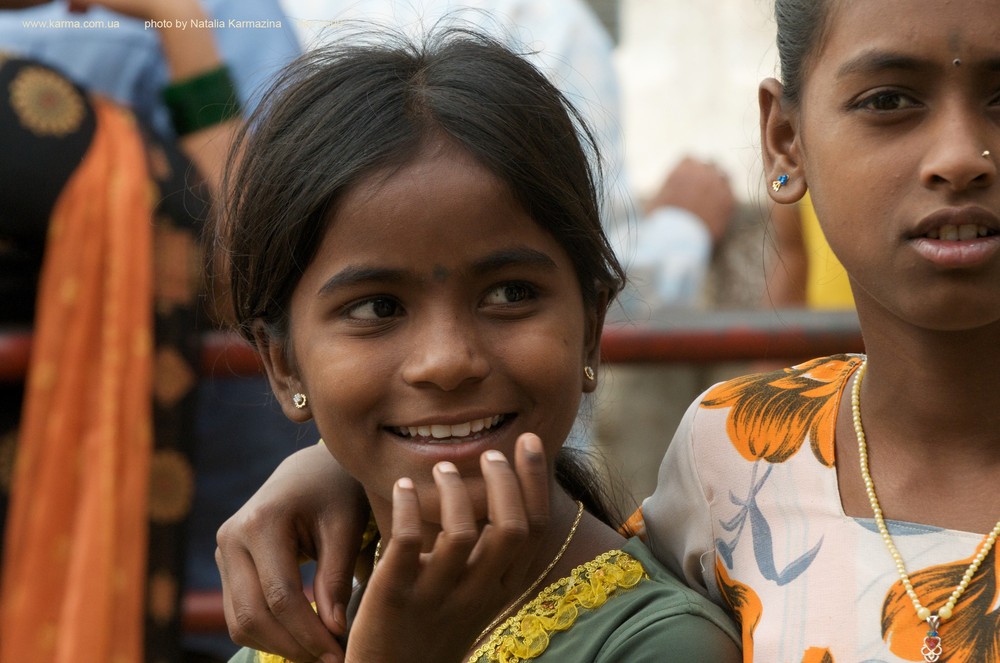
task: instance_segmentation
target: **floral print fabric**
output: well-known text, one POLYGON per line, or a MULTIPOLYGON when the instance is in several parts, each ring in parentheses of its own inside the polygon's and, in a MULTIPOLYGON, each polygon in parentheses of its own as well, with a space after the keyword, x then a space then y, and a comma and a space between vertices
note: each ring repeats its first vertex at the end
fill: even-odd
MULTIPOLYGON (((872 518, 850 518, 842 510, 835 466, 834 437, 838 407, 861 356, 840 355, 814 360, 779 371, 734 379, 710 388, 687 413, 664 459, 657 491, 644 502, 638 524, 659 559, 691 585, 731 612, 740 624, 746 661, 808 663, 883 663, 923 660, 920 649, 928 627, 918 620, 872 518)), ((891 521, 887 523, 923 603, 935 609, 944 604, 982 542, 984 535, 891 521)), ((942 630, 945 663, 1000 661, 1000 594, 997 583, 997 553, 992 550, 942 630)))

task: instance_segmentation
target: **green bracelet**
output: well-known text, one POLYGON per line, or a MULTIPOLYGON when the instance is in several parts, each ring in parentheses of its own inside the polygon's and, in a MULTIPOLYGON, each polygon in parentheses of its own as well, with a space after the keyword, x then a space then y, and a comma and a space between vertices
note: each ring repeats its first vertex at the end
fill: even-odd
POLYGON ((240 109, 236 96, 236 90, 227 67, 223 65, 213 70, 188 79, 173 83, 163 89, 163 98, 169 110, 174 128, 178 135, 183 136, 219 124, 239 115, 240 109))

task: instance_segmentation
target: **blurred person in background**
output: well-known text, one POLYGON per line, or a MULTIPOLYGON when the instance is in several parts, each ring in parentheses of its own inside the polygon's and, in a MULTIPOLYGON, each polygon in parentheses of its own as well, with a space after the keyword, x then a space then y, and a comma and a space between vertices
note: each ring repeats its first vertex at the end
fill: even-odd
MULTIPOLYGON (((180 588, 216 589, 220 584, 212 556, 216 527, 302 438, 270 404, 263 379, 199 380, 200 336, 211 325, 201 308, 204 293, 199 240, 222 169, 230 133, 241 111, 257 103, 256 91, 281 66, 298 54, 297 42, 276 2, 114 0, 72 3, 6 2, 0 15, 0 50, 4 51, 3 83, 9 94, 4 101, 4 204, 0 206, 0 285, 7 301, 24 303, 6 310, 4 324, 26 325, 36 321, 34 303, 50 221, 61 207, 80 206, 69 187, 102 149, 101 136, 134 134, 142 154, 133 151, 131 180, 136 187, 153 187, 153 207, 131 209, 132 217, 152 215, 152 295, 149 301, 155 344, 151 358, 153 450, 124 464, 142 479, 129 489, 148 531, 120 538, 126 556, 140 555, 145 579, 129 583, 143 603, 129 608, 146 615, 144 644, 149 660, 180 660, 180 588), (103 129, 94 108, 114 107, 129 117, 114 131, 103 129), (232 454, 233 438, 241 438, 239 455, 232 454)), ((15 496, 5 554, 9 572, 24 590, 5 582, 4 647, 17 647, 9 600, 40 580, 64 579, 58 563, 41 554, 34 563, 42 570, 14 574, 48 536, 58 536, 54 521, 44 534, 24 534, 33 521, 15 513, 44 513, 41 485, 28 486, 23 479, 20 502, 15 496)), ((22 459, 52 456, 42 442, 32 441, 33 454, 24 453, 25 438, 33 435, 26 418, 20 426, 22 385, 5 385, 1 440, 4 458, 17 458, 19 477, 47 471, 22 459)), ((234 650, 226 637, 191 636, 186 660, 222 660, 234 650)), ((96 459, 84 476, 67 469, 61 500, 97 481, 101 465, 96 459)), ((125 516, 105 511, 109 499, 96 499, 91 516, 114 530, 125 516)), ((88 197, 99 200, 115 174, 97 175, 88 197)), ((102 630, 82 619, 75 629, 92 639, 102 630)), ((126 630, 113 625, 116 640, 133 658, 126 630)), ((98 584, 103 576, 93 569, 78 568, 73 572, 98 584)), ((54 507, 65 514, 67 527, 86 510, 54 507)), ((78 647, 60 626, 59 648, 78 647)), ((9 470, 2 479, 4 514, 11 479, 9 470)), ((104 625, 111 624, 94 604, 91 616, 104 625)), ((61 361, 56 374, 62 382, 71 368, 61 361)), ((111 659, 90 646, 97 662, 111 659)), ((56 607, 60 600, 50 594, 45 600, 56 607)), ((35 348, 44 333, 35 327, 35 348)), ((48 626, 42 618, 28 630, 48 626)), ((85 380, 97 379, 81 366, 85 380)), ((111 471, 121 478, 122 464, 111 471)))
POLYGON ((322 44, 336 33, 329 28, 348 22, 369 22, 420 34, 440 21, 465 24, 488 33, 521 51, 580 109, 598 137, 603 156, 605 227, 622 261, 626 264, 632 283, 622 296, 621 309, 611 317, 642 321, 661 314, 667 308, 700 305, 712 251, 723 236, 737 204, 726 174, 712 163, 691 157, 682 158, 667 175, 656 193, 643 205, 639 203, 626 168, 620 107, 621 91, 613 60, 613 40, 592 9, 584 0, 319 0, 279 0, 306 50, 322 44))

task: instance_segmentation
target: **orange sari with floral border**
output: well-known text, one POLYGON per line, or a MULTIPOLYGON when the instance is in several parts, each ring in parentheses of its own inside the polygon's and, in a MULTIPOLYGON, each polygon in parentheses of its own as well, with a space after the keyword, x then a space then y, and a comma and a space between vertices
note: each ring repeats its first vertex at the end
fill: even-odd
POLYGON ((32 350, 5 541, 0 629, 0 661, 141 661, 151 440, 152 364, 152 221, 153 195, 143 143, 130 113, 105 102, 93 100, 98 126, 93 143, 61 194, 52 215, 40 285, 32 350))

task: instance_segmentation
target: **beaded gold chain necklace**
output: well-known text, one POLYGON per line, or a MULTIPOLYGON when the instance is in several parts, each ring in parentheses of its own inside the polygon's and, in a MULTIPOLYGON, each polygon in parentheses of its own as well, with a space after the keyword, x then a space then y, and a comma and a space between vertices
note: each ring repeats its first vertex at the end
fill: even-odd
POLYGON ((899 578, 917 613, 919 619, 927 622, 929 629, 923 643, 921 654, 926 662, 932 663, 940 660, 943 652, 942 640, 939 631, 941 621, 950 619, 957 603, 1000 535, 1000 520, 994 527, 980 546, 979 550, 946 603, 935 613, 921 604, 906 570, 905 564, 888 531, 869 470, 866 436, 862 425, 860 409, 860 388, 867 366, 867 357, 858 369, 851 393, 852 417, 858 444, 858 450, 862 477, 877 526, 883 540, 895 563, 899 578))

